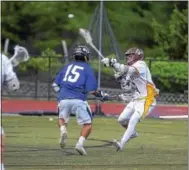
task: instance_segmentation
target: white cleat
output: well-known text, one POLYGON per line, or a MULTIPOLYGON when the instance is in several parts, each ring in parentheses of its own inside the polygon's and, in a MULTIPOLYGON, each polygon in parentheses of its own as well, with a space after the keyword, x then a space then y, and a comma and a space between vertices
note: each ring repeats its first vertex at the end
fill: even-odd
POLYGON ((116 151, 121 151, 122 149, 120 142, 119 142, 115 139, 113 140, 113 144, 116 148, 116 151))
POLYGON ((80 155, 87 155, 87 154, 83 146, 79 144, 76 144, 75 149, 80 155))
POLYGON ((67 136, 67 132, 65 131, 63 132, 61 132, 59 143, 61 148, 64 148, 66 144, 67 136))

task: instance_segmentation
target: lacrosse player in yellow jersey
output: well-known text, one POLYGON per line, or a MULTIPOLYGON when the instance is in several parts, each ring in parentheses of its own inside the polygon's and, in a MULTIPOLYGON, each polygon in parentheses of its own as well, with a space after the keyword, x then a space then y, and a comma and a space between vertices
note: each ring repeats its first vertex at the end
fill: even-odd
POLYGON ((152 80, 151 74, 149 69, 147 65, 143 60, 144 54, 143 50, 136 48, 130 48, 125 52, 126 60, 126 65, 118 63, 116 59, 105 58, 100 61, 106 66, 112 66, 116 72, 115 75, 116 80, 120 83, 123 94, 119 95, 118 98, 128 103, 120 115, 118 121, 126 130, 123 135, 120 141, 114 140, 113 143, 118 151, 122 150, 124 146, 130 139, 139 136, 135 129, 137 124, 140 120, 142 118, 146 117, 154 106, 156 105, 156 97, 159 93, 159 91, 156 87, 152 80))
MULTIPOLYGON (((2 89, 2 85, 4 87, 6 86, 9 91, 12 91, 17 90, 20 88, 20 84, 16 74, 13 69, 13 67, 17 66, 20 63, 29 59, 28 51, 23 47, 17 45, 14 49, 14 53, 13 57, 9 59, 6 55, 2 54, 1 55, 0 63, 1 67, 1 80, 0 89, 2 89)), ((5 141, 5 136, 4 131, 2 127, 0 127, 1 143, 1 158, 0 162, 1 170, 4 170, 3 158, 5 141)))

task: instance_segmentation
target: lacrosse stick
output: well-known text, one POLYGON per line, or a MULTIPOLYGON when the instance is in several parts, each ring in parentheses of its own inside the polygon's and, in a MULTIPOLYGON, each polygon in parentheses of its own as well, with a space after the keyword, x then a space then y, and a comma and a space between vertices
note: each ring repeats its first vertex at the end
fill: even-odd
MULTIPOLYGON (((108 101, 112 101, 119 100, 119 99, 118 95, 112 95, 114 96, 109 96, 108 99, 108 101)), ((89 97, 88 100, 101 100, 103 98, 97 97, 89 97)))
POLYGON ((29 56, 27 49, 18 45, 17 44, 14 48, 14 55, 10 58, 11 64, 12 62, 13 67, 15 67, 21 63, 21 62, 25 62, 25 61, 29 60, 30 57, 29 56))
MULTIPOLYGON (((103 56, 103 55, 96 47, 93 43, 92 37, 89 31, 85 29, 81 28, 79 30, 79 34, 85 39, 86 43, 90 45, 98 54, 101 58, 102 59, 106 58, 103 56)), ((116 73, 116 72, 113 68, 114 73, 116 73)))
POLYGON ((85 39, 86 43, 90 45, 98 54, 101 58, 101 59, 105 58, 101 52, 96 48, 92 41, 92 37, 89 31, 85 29, 81 28, 79 30, 79 34, 85 39))
POLYGON ((65 40, 62 40, 62 46, 64 53, 65 61, 67 65, 69 63, 68 52, 67 45, 65 40))

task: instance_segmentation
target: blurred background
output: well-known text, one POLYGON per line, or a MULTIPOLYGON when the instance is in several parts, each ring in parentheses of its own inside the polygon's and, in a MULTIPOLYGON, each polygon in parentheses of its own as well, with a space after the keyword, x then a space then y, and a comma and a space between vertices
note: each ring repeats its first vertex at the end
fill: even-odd
MULTIPOLYGON (((148 1, 136 2, 102 2, 104 3, 89 1, 91 2, 60 2, 56 1, 52 2, 25 2, 3 1, 1 4, 1 51, 9 56, 13 55, 13 49, 16 44, 26 47, 30 53, 31 59, 26 63, 21 64, 16 70, 21 82, 21 90, 10 94, 6 90, 1 93, 4 98, 22 98, 52 100, 56 100, 56 95, 53 91, 51 85, 56 74, 65 63, 72 60, 71 53, 72 48, 77 44, 85 44, 84 40, 79 36, 78 32, 79 28, 84 28, 89 29, 92 35, 94 43, 106 57, 116 57, 120 62, 125 63, 124 52, 129 48, 135 46, 144 49, 145 59, 152 73, 154 82, 160 90, 159 103, 169 103, 184 104, 188 103, 188 1, 179 1, 167 2, 163 1, 157 2, 148 1), (66 42, 68 54, 63 48, 63 39, 66 42), (66 60, 67 54, 69 59, 66 60)), ((95 70, 99 83, 99 87, 111 94, 121 94, 119 85, 115 82, 112 69, 101 67, 98 60, 98 56, 91 48, 92 54, 90 63, 95 70)))

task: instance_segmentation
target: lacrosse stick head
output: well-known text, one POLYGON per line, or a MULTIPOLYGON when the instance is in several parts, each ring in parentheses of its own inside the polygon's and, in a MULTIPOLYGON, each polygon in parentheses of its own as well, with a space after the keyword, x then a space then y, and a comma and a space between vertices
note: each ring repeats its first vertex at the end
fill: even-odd
POLYGON ((86 43, 91 44, 92 42, 92 37, 89 31, 85 29, 81 28, 79 30, 79 34, 85 39, 86 43))
POLYGON ((11 64, 12 62, 13 67, 15 67, 21 63, 21 62, 25 62, 25 61, 29 60, 29 56, 28 52, 26 48, 18 45, 17 44, 14 48, 14 54, 12 58, 10 58, 11 64))

